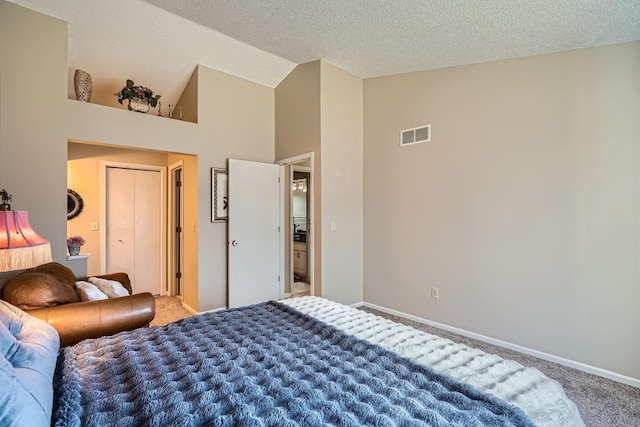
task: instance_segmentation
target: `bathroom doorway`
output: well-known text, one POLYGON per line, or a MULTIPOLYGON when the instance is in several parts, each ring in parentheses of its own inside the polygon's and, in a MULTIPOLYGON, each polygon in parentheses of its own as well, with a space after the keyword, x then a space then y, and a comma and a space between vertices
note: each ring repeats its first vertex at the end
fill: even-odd
POLYGON ((293 227, 291 244, 292 252, 292 264, 291 293, 294 297, 310 295, 309 255, 308 241, 310 240, 308 234, 310 227, 310 168, 305 166, 292 165, 290 169, 290 186, 291 196, 290 211, 292 227, 293 227))
POLYGON ((316 205, 314 183, 314 153, 311 152, 276 161, 276 163, 285 167, 284 176, 287 177, 283 194, 284 230, 283 238, 284 268, 283 293, 285 297, 308 295, 315 295, 320 290, 316 288, 319 271, 316 270, 316 256, 317 250, 315 228, 315 209, 316 205), (305 180, 296 182, 295 190, 293 186, 295 180, 305 180), (302 188, 298 189, 298 183, 302 183, 302 188), (296 208, 294 213, 294 199, 296 203, 296 208), (306 192, 304 187, 306 183, 306 192))

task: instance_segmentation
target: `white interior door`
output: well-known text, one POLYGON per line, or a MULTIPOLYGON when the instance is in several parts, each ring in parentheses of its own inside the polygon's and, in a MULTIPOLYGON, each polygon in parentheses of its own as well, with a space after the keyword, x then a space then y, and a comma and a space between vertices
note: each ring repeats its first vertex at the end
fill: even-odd
POLYGON ((106 175, 106 272, 124 271, 130 276, 134 293, 149 292, 155 295, 161 294, 162 276, 162 199, 161 173, 156 171, 107 167, 106 175))
POLYGON ((131 183, 134 179, 133 170, 108 167, 106 171, 106 216, 105 220, 106 230, 106 272, 127 272, 132 280, 135 269, 134 246, 135 226, 135 219, 133 210, 135 195, 131 183))
POLYGON ((281 186, 280 179, 282 167, 278 165, 229 159, 228 170, 228 193, 229 197, 228 224, 228 301, 229 307, 237 307, 281 298, 281 225, 281 186))
POLYGON ((133 284, 136 293, 147 292, 157 295, 161 293, 161 259, 162 255, 161 238, 162 231, 161 220, 161 194, 160 173, 156 171, 135 170, 135 183, 134 187, 135 197, 135 272, 133 284))

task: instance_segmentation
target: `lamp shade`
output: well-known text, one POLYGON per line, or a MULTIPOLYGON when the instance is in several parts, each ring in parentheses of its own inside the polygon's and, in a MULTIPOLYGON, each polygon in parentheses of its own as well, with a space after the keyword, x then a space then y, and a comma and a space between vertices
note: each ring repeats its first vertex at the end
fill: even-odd
POLYGON ((0 272, 31 268, 52 261, 51 252, 49 241, 38 235, 32 228, 29 223, 27 211, 0 211, 0 272))

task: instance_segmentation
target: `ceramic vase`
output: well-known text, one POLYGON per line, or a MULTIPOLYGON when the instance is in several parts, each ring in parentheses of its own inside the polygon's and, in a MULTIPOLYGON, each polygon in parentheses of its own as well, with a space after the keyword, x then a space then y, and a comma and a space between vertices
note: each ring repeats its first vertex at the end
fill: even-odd
POLYGON ((148 112, 150 107, 149 102, 149 100, 145 98, 133 98, 129 100, 128 110, 144 113, 148 112))
POLYGON ((80 249, 80 245, 78 244, 70 244, 72 245, 68 245, 68 249, 70 257, 71 256, 75 256, 79 255, 80 249))
POLYGON ((74 76, 74 86, 76 95, 76 99, 83 102, 89 102, 91 97, 92 91, 92 80, 90 74, 80 69, 76 69, 74 76))

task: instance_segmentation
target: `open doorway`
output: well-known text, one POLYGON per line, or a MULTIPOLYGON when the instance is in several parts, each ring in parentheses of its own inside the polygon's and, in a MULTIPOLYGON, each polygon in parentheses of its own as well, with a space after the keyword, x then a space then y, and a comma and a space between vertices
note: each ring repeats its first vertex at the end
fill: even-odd
POLYGON ((182 301, 182 282, 184 263, 184 207, 183 184, 183 162, 180 161, 169 166, 169 172, 170 176, 169 183, 169 223, 168 269, 168 287, 169 295, 179 297, 182 301))
POLYGON ((310 209, 310 168, 306 166, 291 165, 289 177, 290 198, 291 202, 289 211, 293 228, 291 243, 292 247, 292 268, 290 274, 292 274, 290 280, 292 284, 291 289, 292 296, 297 297, 310 295, 309 256, 308 239, 308 232, 310 229, 310 221, 309 217, 310 209))
MULTIPOLYGON (((82 197, 84 206, 82 212, 67 221, 67 235, 81 235, 86 242, 82 252, 88 255, 86 262, 87 275, 98 275, 110 272, 104 261, 106 250, 106 230, 104 213, 105 197, 103 186, 104 178, 101 172, 101 162, 141 164, 164 168, 167 172, 164 180, 164 206, 160 209, 164 214, 164 229, 157 231, 161 241, 163 261, 160 274, 162 278, 161 295, 181 295, 182 304, 192 310, 197 310, 198 304, 197 226, 198 222, 198 160, 196 155, 116 146, 84 141, 68 141, 67 186, 82 197), (180 181, 186 184, 180 186, 180 195, 172 194, 176 189, 173 185, 176 169, 180 169, 180 181), (180 224, 181 235, 178 242, 174 240, 175 223, 180 224), (180 283, 176 284, 171 280, 179 268, 180 283), (172 243, 179 243, 180 247, 175 247, 172 243)), ((120 203, 125 207, 130 207, 130 203, 120 203)), ((127 271, 131 276, 134 270, 127 271)))
POLYGON ((314 153, 307 153, 301 155, 281 160, 276 163, 285 167, 284 176, 288 177, 283 198, 284 226, 284 261, 285 275, 283 296, 288 297, 293 296, 314 295, 315 270, 314 219, 314 153), (296 188, 292 188, 295 182, 296 188))

